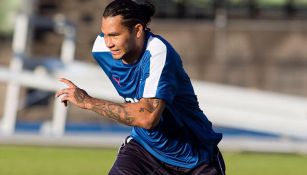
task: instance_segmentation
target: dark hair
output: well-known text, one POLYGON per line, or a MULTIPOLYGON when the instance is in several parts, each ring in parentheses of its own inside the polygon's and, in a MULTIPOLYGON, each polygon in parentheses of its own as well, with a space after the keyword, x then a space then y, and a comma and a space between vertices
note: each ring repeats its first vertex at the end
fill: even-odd
POLYGON ((123 24, 131 30, 135 25, 139 23, 143 25, 144 29, 149 29, 147 26, 155 12, 155 8, 153 4, 147 0, 114 0, 106 7, 104 13, 103 12, 103 17, 113 17, 119 15, 123 16, 123 24))

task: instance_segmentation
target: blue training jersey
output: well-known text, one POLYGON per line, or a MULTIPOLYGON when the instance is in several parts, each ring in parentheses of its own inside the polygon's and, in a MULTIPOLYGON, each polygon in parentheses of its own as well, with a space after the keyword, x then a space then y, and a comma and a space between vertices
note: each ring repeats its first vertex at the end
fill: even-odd
POLYGON ((126 102, 137 102, 142 98, 157 98, 165 101, 166 105, 159 122, 157 126, 153 129, 148 130, 144 128, 133 126, 131 136, 149 152, 155 157, 160 160, 171 165, 186 168, 193 168, 201 163, 207 162, 208 163, 212 154, 222 137, 221 133, 215 133, 212 129, 212 125, 203 112, 199 107, 197 98, 194 92, 190 79, 184 70, 180 56, 176 52, 168 42, 159 36, 155 35, 151 32, 147 32, 142 54, 136 63, 132 64, 124 64, 121 59, 117 60, 113 59, 112 54, 105 44, 104 38, 103 34, 98 35, 93 47, 92 54, 95 59, 104 71, 113 84, 120 96, 124 98, 126 102))

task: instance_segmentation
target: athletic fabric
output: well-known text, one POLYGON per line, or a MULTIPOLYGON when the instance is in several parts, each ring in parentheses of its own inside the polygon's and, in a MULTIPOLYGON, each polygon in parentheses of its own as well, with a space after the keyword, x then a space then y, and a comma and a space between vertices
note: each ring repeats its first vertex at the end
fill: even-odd
POLYGON ((137 102, 142 98, 158 98, 166 101, 166 107, 161 117, 158 125, 153 129, 148 130, 140 127, 133 127, 131 134, 134 139, 156 158, 163 162, 174 166, 186 168, 193 168, 202 163, 208 163, 213 155, 213 152, 222 137, 221 133, 215 133, 212 129, 212 125, 203 112, 199 107, 198 101, 193 89, 190 79, 184 70, 180 56, 166 40, 150 32, 147 32, 143 52, 135 64, 125 64, 120 60, 113 59, 111 54, 105 43, 103 34, 100 34, 95 41, 92 52, 93 56, 104 71, 113 84, 120 96, 124 98, 126 102, 137 102))
POLYGON ((192 169, 188 169, 169 165, 161 161, 154 157, 150 154, 140 145, 135 140, 128 137, 119 150, 117 158, 112 168, 109 173, 109 175, 225 175, 225 166, 222 155, 220 155, 217 149, 214 159, 211 163, 207 164, 202 164, 192 169))

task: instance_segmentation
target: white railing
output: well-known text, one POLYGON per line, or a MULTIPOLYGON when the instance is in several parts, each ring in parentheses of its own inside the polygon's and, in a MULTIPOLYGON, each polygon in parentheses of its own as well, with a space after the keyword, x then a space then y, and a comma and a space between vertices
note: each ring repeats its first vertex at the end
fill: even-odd
MULTIPOLYGON (((194 88, 198 97, 201 107, 213 123, 221 126, 237 128, 270 133, 280 135, 286 137, 290 137, 307 139, 307 98, 298 97, 254 90, 207 83, 205 82, 193 81, 194 88)), ((59 70, 52 74, 35 74, 34 72, 24 71, 17 73, 12 73, 6 68, 0 67, 0 80, 9 83, 13 83, 17 85, 55 92, 64 86, 57 80, 61 77, 65 77, 71 79, 79 86, 87 91, 91 95, 96 97, 114 101, 122 101, 115 90, 111 83, 98 66, 77 62, 73 62, 65 66, 64 70, 59 70)), ((53 116, 53 129, 51 134, 60 135, 64 133, 64 129, 66 116, 60 116, 56 111, 53 116)), ((56 102, 55 110, 61 114, 60 106, 64 106, 60 102, 56 102)), ((2 126, 12 124, 15 122, 5 123, 2 120, 2 126)))
POLYGON ((270 92, 265 92, 257 90, 234 87, 201 82, 194 82, 194 87, 200 101, 200 105, 204 111, 212 121, 214 123, 218 125, 255 131, 264 132, 280 135, 286 137, 302 138, 307 139, 307 98, 298 97, 270 92))

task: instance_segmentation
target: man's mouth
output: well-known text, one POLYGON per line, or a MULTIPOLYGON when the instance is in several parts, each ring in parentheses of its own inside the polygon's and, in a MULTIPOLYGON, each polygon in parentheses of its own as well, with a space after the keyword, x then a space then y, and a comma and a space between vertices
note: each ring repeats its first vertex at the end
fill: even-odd
POLYGON ((112 55, 118 55, 120 52, 120 50, 111 50, 112 55))

